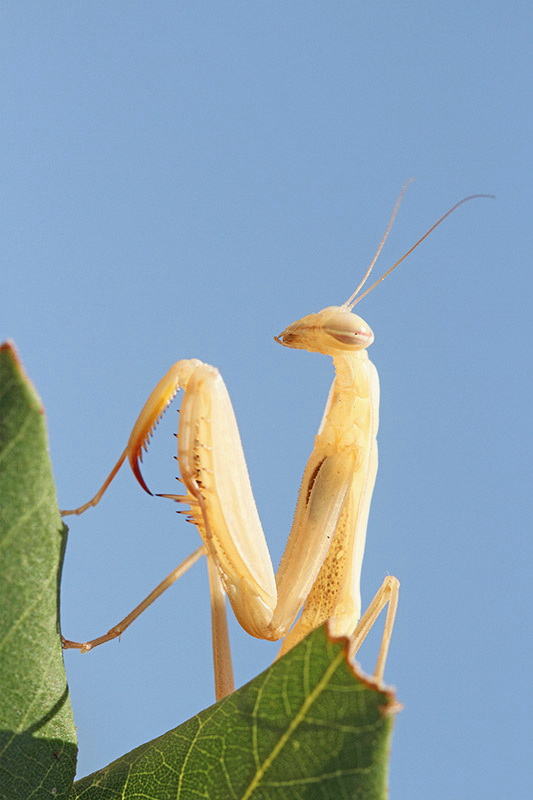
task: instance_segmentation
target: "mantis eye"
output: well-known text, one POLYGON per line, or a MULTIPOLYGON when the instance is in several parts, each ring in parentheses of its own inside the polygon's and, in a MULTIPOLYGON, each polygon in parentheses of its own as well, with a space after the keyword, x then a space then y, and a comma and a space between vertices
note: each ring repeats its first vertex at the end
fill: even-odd
POLYGON ((324 331, 347 349, 363 349, 372 344, 374 337, 373 333, 369 326, 358 316, 352 313, 348 312, 339 311, 327 319, 324 325, 324 331))

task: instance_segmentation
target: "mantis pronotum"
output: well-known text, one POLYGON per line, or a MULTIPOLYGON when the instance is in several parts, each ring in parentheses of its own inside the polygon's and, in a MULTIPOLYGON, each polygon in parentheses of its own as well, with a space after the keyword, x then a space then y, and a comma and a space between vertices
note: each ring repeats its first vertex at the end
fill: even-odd
POLYGON ((447 211, 427 232, 364 293, 360 293, 386 241, 405 191, 405 186, 395 205, 388 226, 363 280, 345 303, 307 316, 288 326, 275 340, 284 346, 326 354, 333 358, 335 376, 315 443, 303 475, 292 529, 279 567, 275 576, 253 497, 234 412, 224 383, 217 369, 195 359, 177 361, 152 391, 134 426, 127 445, 99 492, 86 504, 64 514, 79 514, 99 501, 127 457, 139 484, 150 493, 140 471, 140 461, 155 425, 180 388, 184 390, 178 434, 178 461, 185 493, 159 495, 189 506, 189 515, 202 537, 203 545, 173 571, 135 610, 106 634, 86 643, 63 640, 64 647, 86 651, 121 634, 130 623, 204 553, 207 558, 211 600, 216 699, 220 699, 234 689, 225 607, 226 593, 242 628, 255 637, 275 640, 284 638, 281 655, 327 619, 331 636, 349 637, 349 654, 352 658, 383 608, 388 605, 383 636, 375 672, 376 681, 382 680, 397 605, 399 581, 388 575, 365 613, 361 618, 360 577, 370 503, 377 469, 377 443, 379 388, 377 371, 365 352, 375 337, 366 322, 353 313, 353 308, 414 250, 459 205, 482 194, 464 198, 447 211))

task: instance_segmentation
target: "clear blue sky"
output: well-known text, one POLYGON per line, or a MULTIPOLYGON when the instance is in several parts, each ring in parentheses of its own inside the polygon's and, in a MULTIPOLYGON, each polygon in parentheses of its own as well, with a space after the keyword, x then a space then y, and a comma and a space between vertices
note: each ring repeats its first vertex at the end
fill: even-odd
MULTIPOLYGON (((68 508, 89 499, 124 446, 133 420, 156 380, 180 357, 198 357, 221 368, 233 398, 263 523, 276 565, 288 533, 301 474, 318 425, 332 372, 328 359, 280 348, 271 338, 297 317, 345 300, 367 267, 403 181, 416 175, 380 262, 380 273, 457 199, 480 191, 498 196, 465 205, 358 308, 377 336, 370 353, 382 377, 380 467, 370 520, 362 591, 367 602, 388 572, 397 575, 403 587, 387 674, 405 708, 395 724, 390 789, 393 798, 525 797, 531 789, 531 586, 531 209, 530 2, 286 3, 282 2, 11 3, 0 9, 1 337, 13 337, 46 405, 60 505, 68 508)), ((80 744, 80 776, 100 767, 133 747, 173 727, 213 701, 206 568, 200 564, 120 640, 85 656, 65 653, 80 744)), ((72 522, 65 567, 62 615, 65 635, 82 639, 101 634, 128 611, 199 542, 194 528, 176 516, 174 505, 144 495, 125 471, 99 508, 72 522)), ((175 471, 172 409, 145 461, 147 481, 157 491, 173 491, 175 471)), ((237 680, 243 684, 272 660, 277 647, 250 639, 233 624, 237 680)), ((360 655, 370 671, 373 652, 360 655)))

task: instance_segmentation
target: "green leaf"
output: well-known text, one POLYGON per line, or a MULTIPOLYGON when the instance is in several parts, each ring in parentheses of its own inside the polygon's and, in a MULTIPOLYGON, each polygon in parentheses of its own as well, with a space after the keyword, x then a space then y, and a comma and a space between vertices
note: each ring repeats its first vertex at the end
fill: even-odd
POLYGON ((59 585, 66 533, 58 511, 47 444, 44 414, 40 400, 25 375, 13 347, 7 344, 0 347, 0 593, 2 608, 0 619, 0 799, 5 800, 36 800, 68 797, 75 771, 76 755, 75 734, 61 649, 58 620, 59 585))
POLYGON ((346 661, 344 641, 329 641, 322 627, 314 632, 270 668, 244 687, 170 732, 134 750, 103 769, 76 782, 70 800, 115 800, 121 798, 207 800, 335 800, 352 798, 375 800, 386 797, 386 770, 395 701, 390 691, 379 689, 368 679, 356 674, 346 661))

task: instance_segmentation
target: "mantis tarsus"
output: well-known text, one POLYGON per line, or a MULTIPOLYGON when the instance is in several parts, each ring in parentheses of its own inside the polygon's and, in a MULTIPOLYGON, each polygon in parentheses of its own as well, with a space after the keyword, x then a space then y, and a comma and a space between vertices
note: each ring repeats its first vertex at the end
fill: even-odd
POLYGON ((64 647, 86 651, 121 634, 131 622, 202 555, 207 556, 211 601, 216 697, 223 697, 234 689, 225 607, 226 593, 242 628, 255 637, 275 640, 284 638, 281 655, 327 619, 331 636, 349 638, 349 654, 352 658, 383 608, 388 605, 383 636, 375 672, 376 681, 382 680, 397 605, 399 581, 388 575, 365 613, 361 618, 360 578, 370 503, 377 469, 377 443, 379 388, 377 371, 365 352, 375 337, 366 322, 352 312, 355 305, 408 256, 458 206, 471 199, 491 195, 471 195, 455 204, 396 262, 366 291, 360 294, 386 241, 405 191, 404 187, 395 205, 386 230, 364 278, 346 302, 307 316, 288 326, 275 340, 284 346, 331 355, 336 371, 316 441, 303 475, 292 529, 279 567, 275 576, 253 497, 231 400, 218 370, 195 359, 177 361, 152 391, 134 426, 125 449, 98 493, 86 504, 63 514, 79 514, 98 503, 126 458, 142 488, 151 494, 140 471, 141 458, 155 425, 180 388, 184 390, 178 433, 178 461, 185 493, 159 495, 189 506, 189 518, 197 526, 204 544, 175 569, 135 610, 105 635, 84 643, 63 640, 64 647))

